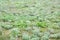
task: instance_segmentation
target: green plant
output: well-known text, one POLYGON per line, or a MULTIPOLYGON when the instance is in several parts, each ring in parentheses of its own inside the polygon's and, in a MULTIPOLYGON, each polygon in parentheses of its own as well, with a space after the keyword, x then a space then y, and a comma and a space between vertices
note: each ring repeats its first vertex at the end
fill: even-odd
POLYGON ((20 21, 16 21, 13 23, 11 24, 16 27, 17 26, 19 28, 23 28, 27 27, 27 23, 25 21, 21 20, 20 21))
POLYGON ((36 22, 36 26, 44 28, 44 27, 48 27, 47 26, 46 22, 42 21, 44 22, 38 22, 40 21, 36 22))

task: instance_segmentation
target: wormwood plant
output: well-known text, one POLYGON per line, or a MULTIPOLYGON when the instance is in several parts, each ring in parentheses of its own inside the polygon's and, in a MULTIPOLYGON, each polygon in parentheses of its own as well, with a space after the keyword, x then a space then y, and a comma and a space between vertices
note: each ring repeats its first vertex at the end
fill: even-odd
POLYGON ((43 36, 42 35, 41 40, 49 40, 50 33, 49 32, 45 32, 43 36))
MULTIPOLYGON (((49 40, 50 37, 49 37, 50 36, 50 33, 49 32, 44 32, 44 33, 40 32, 40 29, 36 27, 33 27, 33 29, 30 29, 31 31, 30 32, 32 32, 32 34, 29 35, 29 33, 24 33, 22 34, 22 38, 23 40, 49 40)), ((29 31, 29 30, 28 31, 29 31)))
POLYGON ((30 37, 28 33, 22 33, 22 40, 30 40, 30 37))
POLYGON ((19 32, 20 32, 18 28, 13 28, 12 30, 11 28, 10 39, 11 40, 17 40, 18 38, 19 32))

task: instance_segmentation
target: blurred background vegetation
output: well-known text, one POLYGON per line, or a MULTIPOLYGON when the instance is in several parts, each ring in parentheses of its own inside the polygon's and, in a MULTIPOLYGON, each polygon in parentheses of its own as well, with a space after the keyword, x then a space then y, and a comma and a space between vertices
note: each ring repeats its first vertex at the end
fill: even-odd
POLYGON ((0 0, 0 40, 60 40, 60 0, 0 0))

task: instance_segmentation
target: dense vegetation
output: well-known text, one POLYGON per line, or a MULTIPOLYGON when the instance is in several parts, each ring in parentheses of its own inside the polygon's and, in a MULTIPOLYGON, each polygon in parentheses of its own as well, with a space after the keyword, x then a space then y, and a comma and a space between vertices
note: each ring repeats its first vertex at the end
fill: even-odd
POLYGON ((0 0, 0 40, 60 40, 60 0, 0 0))

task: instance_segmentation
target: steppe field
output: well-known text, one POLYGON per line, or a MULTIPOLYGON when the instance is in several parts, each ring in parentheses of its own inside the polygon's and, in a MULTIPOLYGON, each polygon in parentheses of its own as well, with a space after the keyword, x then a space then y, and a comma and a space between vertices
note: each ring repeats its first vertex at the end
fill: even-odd
POLYGON ((60 40, 60 0, 0 0, 0 40, 60 40))

